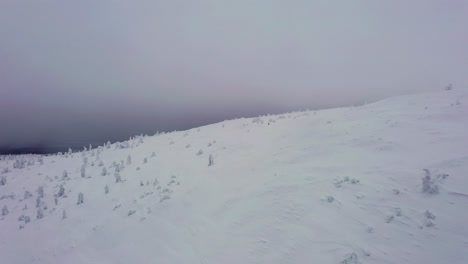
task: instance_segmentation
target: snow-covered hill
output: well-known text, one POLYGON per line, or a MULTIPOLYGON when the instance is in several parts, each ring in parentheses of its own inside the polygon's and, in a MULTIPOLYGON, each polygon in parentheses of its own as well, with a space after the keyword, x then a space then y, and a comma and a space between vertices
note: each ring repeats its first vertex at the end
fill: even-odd
POLYGON ((0 162, 0 209, 0 263, 319 263, 468 263, 468 91, 453 91, 397 97, 362 106, 233 120, 180 132, 133 138, 129 141, 107 145, 78 153, 48 156, 2 156, 0 162))

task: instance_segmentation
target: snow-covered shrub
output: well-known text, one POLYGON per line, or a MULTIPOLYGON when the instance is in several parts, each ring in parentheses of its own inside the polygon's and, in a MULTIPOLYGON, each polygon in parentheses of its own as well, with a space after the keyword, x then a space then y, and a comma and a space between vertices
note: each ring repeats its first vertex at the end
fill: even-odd
POLYGON ((155 152, 152 152, 151 157, 156 157, 156 156, 155 152))
POLYGON ((39 156, 38 161, 40 165, 43 165, 43 157, 41 156, 39 156))
POLYGON ((426 210, 424 215, 425 215, 426 218, 429 219, 435 220, 436 218, 436 216, 430 212, 431 211, 426 210))
POLYGON ((38 219, 42 219, 44 216, 43 211, 41 207, 38 208, 36 219, 37 218, 38 219))
POLYGON ((359 264, 357 255, 353 251, 353 253, 346 255, 344 260, 340 263, 343 264, 359 264))
POLYGON ((64 208, 62 215, 62 219, 66 219, 67 218, 67 214, 65 209, 64 208))
POLYGON ((128 155, 127 160, 127 165, 131 165, 131 155, 128 155))
POLYGON ((148 163, 147 162, 147 158, 144 158, 143 163, 144 164, 148 163))
POLYGON ((402 216, 402 209, 398 207, 396 209, 395 207, 395 212, 396 216, 402 216))
POLYGON ((23 200, 24 199, 25 200, 31 197, 32 197, 32 195, 29 191, 25 191, 24 196, 23 200))
POLYGON ((82 192, 81 191, 78 195, 77 205, 82 204, 84 201, 84 196, 82 192))
POLYGON ((109 140, 105 145, 106 147, 106 149, 110 149, 111 148, 111 144, 109 140))
POLYGON ((13 165, 13 168, 17 169, 21 169, 25 167, 26 161, 22 159, 16 159, 13 165))
POLYGON ((209 156, 209 161, 208 166, 210 166, 214 165, 214 158, 211 153, 209 156))
POLYGON ((135 210, 131 210, 128 212, 128 216, 130 216, 136 213, 136 211, 135 210))
POLYGON ((62 184, 59 189, 59 192, 57 193, 57 197, 62 197, 64 195, 65 191, 64 187, 63 186, 62 184))
POLYGON ((24 216, 24 221, 25 223, 29 223, 30 221, 30 217, 28 216, 24 216))
POLYGON ((103 160, 102 162, 101 160, 98 164, 99 168, 100 167, 104 166, 103 160))
POLYGON ((198 156, 202 155, 203 154, 203 150, 201 149, 195 154, 198 156))
POLYGON ((394 215, 390 215, 386 217, 386 223, 389 223, 393 221, 394 217, 394 215))
POLYGON ((115 175, 116 183, 121 182, 121 177, 119 173, 117 172, 115 172, 114 177, 115 175))
POLYGON ((87 176, 85 174, 85 164, 83 164, 81 168, 81 177, 85 178, 83 177, 87 176))
POLYGON ((3 169, 1 173, 1 174, 5 174, 9 172, 9 168, 7 167, 3 169))
POLYGON ((104 189, 105 190, 105 194, 108 194, 109 192, 109 188, 107 184, 104 189))
POLYGON ((2 209, 2 216, 4 216, 8 215, 9 212, 8 209, 7 205, 4 205, 2 209))
POLYGON ((65 169, 62 174, 62 178, 64 179, 68 177, 68 173, 65 169))
POLYGON ((331 203, 334 201, 334 197, 332 196, 328 196, 327 199, 328 202, 331 203))
POLYGON ((106 176, 107 172, 107 171, 106 167, 103 167, 101 174, 101 176, 106 176))
POLYGON ((41 198, 39 197, 37 197, 36 202, 36 208, 40 208, 42 203, 41 198))
POLYGON ((37 190, 38 196, 38 198, 43 198, 44 196, 44 189, 41 185, 40 188, 39 186, 37 190))
POLYGON ((422 179, 422 192, 424 193, 433 194, 437 194, 439 193, 439 189, 438 185, 435 184, 434 180, 431 179, 431 174, 429 170, 428 169, 424 169, 425 175, 422 179))
POLYGON ((255 118, 252 120, 252 123, 262 124, 265 122, 259 117, 255 118))
POLYGON ((190 148, 191 146, 192 145, 188 144, 187 143, 186 148, 190 148))
POLYGON ((6 185, 7 180, 6 182, 6 176, 0 176, 0 186, 6 185))

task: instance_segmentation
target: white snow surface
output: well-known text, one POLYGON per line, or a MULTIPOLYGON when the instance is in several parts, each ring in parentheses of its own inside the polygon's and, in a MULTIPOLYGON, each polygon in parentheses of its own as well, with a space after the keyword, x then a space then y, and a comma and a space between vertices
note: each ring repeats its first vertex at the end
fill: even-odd
POLYGON ((0 174, 7 182, 0 186, 0 208, 6 207, 8 212, 0 217, 0 264, 27 263, 327 263, 468 263, 468 93, 465 89, 396 97, 362 106, 237 119, 188 130, 150 136, 138 136, 126 141, 71 154, 42 156, 43 166, 38 155, 4 156, 0 157, 0 174), (429 170, 432 185, 438 185, 438 193, 422 192, 422 179, 426 173, 423 169, 429 170), (38 188, 42 186, 45 193, 39 204, 44 216, 37 219, 38 188), (119 167, 121 182, 116 182, 114 161, 119 167), (13 168, 16 160, 25 160, 24 168, 13 168), (78 204, 78 194, 83 192, 83 203, 78 204), (58 196, 61 185, 64 189, 64 196, 58 196), (107 168, 107 175, 101 176, 103 166, 107 168), (24 197, 27 190, 33 197, 24 197), (210 154, 213 163, 208 167, 210 154), (64 169, 68 175, 63 179, 64 169))

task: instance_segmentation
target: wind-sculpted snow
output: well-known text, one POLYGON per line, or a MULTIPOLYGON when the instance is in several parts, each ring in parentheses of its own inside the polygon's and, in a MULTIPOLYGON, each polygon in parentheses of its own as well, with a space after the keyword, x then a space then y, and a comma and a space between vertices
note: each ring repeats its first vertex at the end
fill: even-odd
POLYGON ((288 113, 280 115, 233 120, 194 129, 150 136, 136 136, 124 142, 87 147, 82 152, 47 155, 0 156, 0 263, 348 263, 468 263, 468 173, 468 93, 462 90, 451 90, 437 93, 397 97, 358 107, 288 113))

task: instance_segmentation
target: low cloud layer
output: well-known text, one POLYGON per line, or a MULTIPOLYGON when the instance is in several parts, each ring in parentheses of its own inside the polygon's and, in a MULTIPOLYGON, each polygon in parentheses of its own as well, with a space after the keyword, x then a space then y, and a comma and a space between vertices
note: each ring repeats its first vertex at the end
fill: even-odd
POLYGON ((339 3, 331 1, 251 1, 243 0, 230 2, 210 1, 104 1, 5 1, 0 4, 0 115, 2 122, 0 130, 0 146, 71 145, 122 139, 135 134, 165 130, 184 129, 230 118, 310 108, 334 107, 361 103, 395 95, 441 89, 449 83, 459 87, 468 85, 468 16, 468 3, 464 1, 354 1, 339 3))

